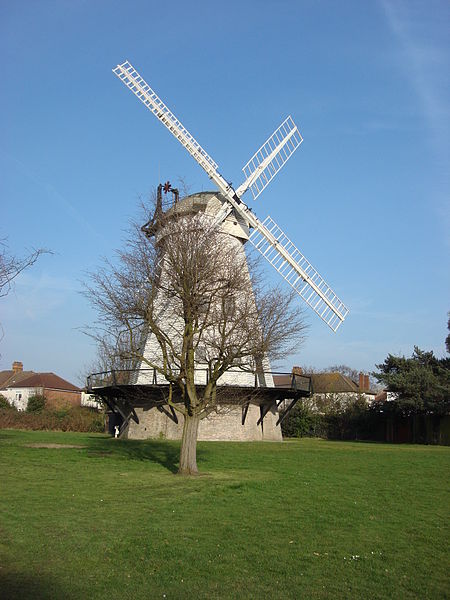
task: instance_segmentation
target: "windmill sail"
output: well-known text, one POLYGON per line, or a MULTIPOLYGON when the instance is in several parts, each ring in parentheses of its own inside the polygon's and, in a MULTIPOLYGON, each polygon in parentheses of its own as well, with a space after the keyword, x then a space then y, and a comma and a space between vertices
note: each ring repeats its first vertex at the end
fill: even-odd
POLYGON ((277 129, 259 149, 242 169, 247 180, 235 191, 239 197, 249 188, 251 189, 254 201, 296 150, 303 140, 303 139, 290 115, 277 129))
POLYGON ((250 242, 333 331, 336 331, 347 315, 348 309, 309 262, 269 215, 263 222, 256 225, 249 238, 250 242))
POLYGON ((169 109, 128 61, 114 68, 113 72, 166 127, 175 138, 181 143, 219 188, 226 195, 232 206, 236 205, 235 193, 231 186, 218 171, 218 166, 215 162, 169 109))
POLYGON ((138 98, 167 128, 172 134, 188 151, 210 176, 217 171, 218 166, 202 147, 169 109, 128 61, 114 68, 113 71, 116 75, 138 98))

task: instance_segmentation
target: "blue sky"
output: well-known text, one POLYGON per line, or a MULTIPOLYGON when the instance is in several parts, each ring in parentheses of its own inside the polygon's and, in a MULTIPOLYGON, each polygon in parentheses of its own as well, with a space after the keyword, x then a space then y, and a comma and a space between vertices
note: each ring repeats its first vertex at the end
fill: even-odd
POLYGON ((96 318, 79 290, 86 273, 121 245, 128 219, 136 214, 139 197, 149 194, 159 181, 184 179, 192 191, 211 189, 208 177, 186 152, 110 71, 128 58, 218 164, 220 172, 237 187, 243 179, 241 167, 289 113, 304 136, 304 143, 255 203, 248 194, 244 198, 260 218, 272 216, 350 308, 350 316, 335 335, 309 310, 305 311, 311 329, 303 346, 280 367, 302 364, 323 367, 341 362, 369 372, 390 353, 411 355, 414 343, 443 357, 449 296, 449 86, 450 59, 449 44, 450 5, 444 1, 279 1, 175 2, 165 5, 148 0, 127 2, 66 0, 34 2, 20 0, 0 4, 0 42, 2 69, 0 161, 2 210, 0 237, 7 237, 11 251, 20 255, 33 247, 47 247, 54 251, 18 278, 13 292, 0 303, 3 338, 0 343, 0 369, 9 368, 13 360, 22 360, 25 369, 53 371, 75 383, 96 350, 79 329, 96 318))

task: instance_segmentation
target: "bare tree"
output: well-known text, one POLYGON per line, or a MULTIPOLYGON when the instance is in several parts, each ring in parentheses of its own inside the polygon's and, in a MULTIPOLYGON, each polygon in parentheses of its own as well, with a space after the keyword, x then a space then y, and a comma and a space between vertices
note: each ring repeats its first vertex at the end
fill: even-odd
POLYGON ((126 373, 136 367, 136 361, 131 360, 129 348, 124 346, 126 342, 123 336, 112 336, 97 330, 92 332, 90 328, 82 329, 83 333, 94 339, 96 343, 96 353, 93 359, 81 367, 77 374, 77 378, 80 386, 84 388, 87 379, 89 375, 98 374, 100 377, 102 373, 113 371, 118 373, 119 382, 128 383, 128 379, 126 373))
POLYGON ((447 326, 449 333, 448 332, 445 342, 447 354, 448 352, 450 355, 450 311, 447 315, 448 317, 447 326))
POLYGON ((86 288, 86 295, 98 312, 97 333, 100 341, 109 339, 109 350, 121 358, 156 370, 169 384, 167 403, 184 416, 179 474, 197 474, 196 449, 199 422, 219 407, 217 386, 220 378, 230 369, 255 370, 265 357, 280 358, 301 342, 305 329, 300 309, 293 304, 293 297, 278 290, 265 290, 256 271, 248 269, 244 254, 235 250, 240 241, 220 231, 204 213, 190 214, 168 211, 158 215, 158 233, 149 240, 135 224, 124 250, 118 253, 115 262, 107 261, 103 268, 92 274, 86 288), (209 372, 206 385, 196 385, 196 370, 200 364, 209 372), (143 342, 150 332, 154 343, 144 353, 143 342), (181 401, 174 401, 176 392, 181 401))
POLYGON ((344 364, 338 365, 333 365, 325 369, 324 368, 324 372, 331 373, 336 372, 348 377, 355 382, 359 382, 359 371, 349 366, 344 364))
MULTIPOLYGON (((8 249, 7 240, 4 238, 0 240, 0 298, 7 296, 11 289, 14 281, 19 274, 26 269, 34 264, 42 254, 49 253, 53 253, 46 249, 40 249, 34 250, 26 256, 21 258, 11 254, 8 249)), ((1 323, 0 326, 0 340, 3 339, 4 332, 1 323)))
POLYGON ((21 258, 10 254, 6 240, 2 239, 0 242, 0 297, 4 297, 10 292, 13 282, 18 275, 23 271, 34 264, 42 254, 51 253, 48 249, 38 249, 34 250, 26 256, 21 258))

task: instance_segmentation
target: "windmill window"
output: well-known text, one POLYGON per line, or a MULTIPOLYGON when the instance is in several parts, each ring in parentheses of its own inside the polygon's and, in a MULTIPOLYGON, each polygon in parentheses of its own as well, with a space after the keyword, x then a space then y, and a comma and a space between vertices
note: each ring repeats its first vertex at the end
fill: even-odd
POLYGON ((229 313, 234 314, 236 307, 236 302, 234 297, 233 296, 229 296, 224 298, 224 305, 223 303, 225 315, 226 314, 228 315, 231 314, 229 313))
POLYGON ((197 310, 199 315, 203 315, 206 313, 209 306, 209 300, 206 296, 198 299, 197 304, 197 310))
POLYGON ((196 358, 198 362, 206 362, 207 356, 206 346, 202 345, 198 347, 196 351, 196 358))

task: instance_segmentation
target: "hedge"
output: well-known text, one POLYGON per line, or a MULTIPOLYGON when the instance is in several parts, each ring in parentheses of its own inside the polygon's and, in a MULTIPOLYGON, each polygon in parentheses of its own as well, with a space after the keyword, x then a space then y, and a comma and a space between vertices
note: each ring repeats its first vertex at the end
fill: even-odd
POLYGON ((5 408, 0 408, 0 429, 52 430, 67 431, 90 432, 105 432, 105 426, 104 415, 93 409, 82 407, 72 407, 72 408, 53 410, 45 409, 40 412, 34 412, 16 411, 5 408))

